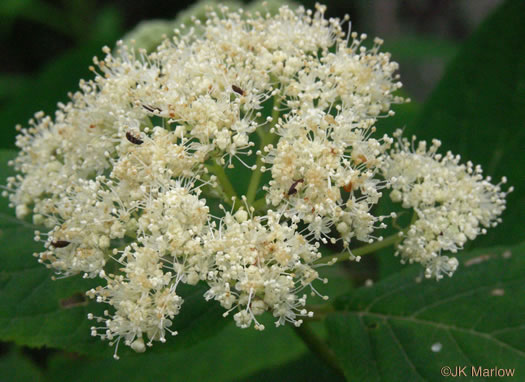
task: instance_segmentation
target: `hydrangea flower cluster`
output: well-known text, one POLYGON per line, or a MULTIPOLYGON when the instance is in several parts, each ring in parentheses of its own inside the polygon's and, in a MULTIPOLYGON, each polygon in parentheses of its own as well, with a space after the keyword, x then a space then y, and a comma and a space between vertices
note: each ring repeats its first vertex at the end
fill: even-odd
POLYGON ((36 239, 44 241, 45 250, 35 256, 58 274, 100 278, 102 285, 87 292, 88 296, 109 306, 102 317, 88 316, 97 322, 91 334, 142 352, 155 341, 165 342, 167 334, 176 334, 172 319, 183 309, 183 298, 177 294, 178 284, 207 284, 206 300, 216 300, 241 328, 265 329, 256 317, 270 311, 278 326, 288 322, 298 326, 314 313, 306 305, 308 292, 318 294, 314 284, 322 279, 316 269, 321 263, 320 245, 340 242, 351 259, 355 241, 369 243, 383 239, 375 234, 388 216, 375 216, 372 211, 386 187, 392 187, 392 198, 416 212, 417 220, 406 232, 398 250, 404 260, 423 263, 430 278, 453 273, 458 262, 441 254, 442 250, 454 252, 496 222, 505 206, 505 192, 481 177, 481 169, 459 164, 459 157, 436 154, 437 142, 428 149, 422 142, 415 151, 405 139, 396 143, 387 135, 376 137, 376 119, 392 115, 391 105, 406 101, 394 93, 401 87, 391 55, 379 51, 382 41, 376 38, 371 48, 362 46, 366 36, 342 30, 345 20, 324 18, 325 7, 318 5, 315 11, 281 7, 276 15, 230 11, 225 7, 210 13, 205 24, 175 30, 175 37, 165 41, 151 54, 119 44, 116 54, 104 47, 105 59, 94 59, 94 80, 80 81, 80 89, 67 104, 60 104, 54 119, 39 112, 16 138, 21 151, 12 164, 19 174, 7 180, 10 201, 20 219, 32 214, 33 221, 48 232, 36 231, 36 239), (224 169, 244 165, 253 171, 247 193, 238 200, 224 169), (229 206, 214 211, 209 202, 216 197, 229 206), (271 180, 261 187, 260 183, 266 171, 271 180))
POLYGON ((497 185, 490 183, 491 177, 483 178, 481 166, 475 166, 470 162, 460 165, 460 156, 448 152, 444 155, 437 153, 442 142, 435 139, 429 147, 424 140, 415 145, 415 136, 411 141, 401 137, 401 129, 393 133, 398 140, 383 166, 384 175, 392 189, 390 196, 394 202, 401 202, 403 208, 413 209, 415 220, 406 232, 401 233, 403 240, 399 245, 396 255, 401 254, 402 261, 417 262, 425 266, 425 277, 443 278, 443 274, 451 276, 458 266, 458 259, 440 254, 444 251, 455 253, 469 240, 474 240, 478 235, 486 233, 486 228, 495 226, 502 221, 499 217, 505 208, 505 197, 512 188, 505 192, 501 190, 501 184, 506 183, 506 177, 497 185))

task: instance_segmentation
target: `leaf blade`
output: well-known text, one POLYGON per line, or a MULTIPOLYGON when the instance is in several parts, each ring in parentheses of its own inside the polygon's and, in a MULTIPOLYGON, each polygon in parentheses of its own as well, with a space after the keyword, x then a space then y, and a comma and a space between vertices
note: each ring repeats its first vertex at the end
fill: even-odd
POLYGON ((329 316, 326 323, 331 343, 343 366, 348 380, 382 381, 412 380, 432 381, 441 379, 440 368, 444 366, 475 366, 519 369, 525 362, 525 302, 522 295, 525 290, 525 244, 521 244, 510 249, 501 247, 487 250, 481 250, 462 256, 462 266, 452 278, 439 281, 422 279, 423 275, 419 268, 409 268, 371 287, 359 289, 337 300, 336 305, 341 311, 329 316), (356 357, 354 349, 359 349, 360 355, 356 357))

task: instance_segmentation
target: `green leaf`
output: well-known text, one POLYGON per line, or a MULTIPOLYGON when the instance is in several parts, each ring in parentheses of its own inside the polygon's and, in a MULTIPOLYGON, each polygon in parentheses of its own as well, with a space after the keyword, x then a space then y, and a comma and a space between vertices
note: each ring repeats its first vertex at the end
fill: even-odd
POLYGON ((129 382, 157 381, 170 382, 186 381, 215 382, 237 381, 250 376, 262 369, 273 368, 300 357, 307 350, 289 326, 276 328, 272 325, 273 317, 265 316, 263 321, 267 328, 261 332, 251 329, 241 329, 231 324, 216 336, 182 352, 158 354, 147 352, 134 357, 122 357, 117 362, 113 359, 95 360, 88 359, 72 360, 65 357, 60 357, 51 362, 46 380, 50 381, 111 382, 122 380, 129 382))
MULTIPOLYGON (((7 200, 3 197, 0 201, 0 249, 0 307, 0 340, 13 341, 22 345, 55 347, 77 352, 107 356, 113 354, 113 349, 108 347, 108 343, 90 336, 90 331, 93 321, 87 320, 88 311, 100 315, 104 307, 92 301, 86 301, 83 293, 88 289, 99 284, 99 280, 87 280, 77 276, 52 281, 51 277, 53 273, 37 261, 31 254, 42 249, 42 245, 33 241, 33 231, 36 227, 25 221, 17 220, 7 205, 7 200)), ((181 288, 181 295, 185 300, 181 312, 173 321, 173 327, 181 333, 176 337, 169 339, 166 344, 156 344, 148 353, 174 352, 188 347, 215 334, 229 321, 221 316, 223 310, 215 303, 205 301, 203 297, 204 287, 181 288)), ((7 161, 15 156, 14 151, 0 150, 0 180, 12 174, 11 169, 7 167, 7 161)), ((129 349, 122 347, 118 350, 120 355, 132 354, 129 349)))
POLYGON ((41 373, 37 366, 21 353, 15 349, 14 349, 0 357, 0 373, 2 382, 33 382, 41 380, 41 373))
POLYGON ((445 366, 469 366, 492 368, 515 368, 517 373, 525 371, 525 297, 525 243, 511 248, 498 248, 476 251, 462 257, 462 264, 453 277, 438 282, 424 279, 422 269, 415 267, 409 268, 371 287, 363 288, 337 300, 335 306, 341 311, 329 316, 326 322, 330 342, 340 361, 348 381, 441 381, 440 369, 445 366))
POLYGON ((109 5, 98 12, 97 16, 94 23, 93 30, 89 31, 91 32, 90 39, 96 43, 109 45, 117 38, 123 34, 123 17, 119 11, 119 9, 113 6, 109 5))
MULTIPOLYGON (((0 320, 0 339, 6 341, 12 340, 20 344, 32 346, 69 347, 77 351, 99 351, 107 349, 94 338, 90 338, 89 331, 90 325, 86 317, 89 311, 87 303, 81 303, 69 307, 66 300, 76 295, 95 285, 91 280, 84 280, 79 277, 72 277, 55 281, 51 280, 52 272, 37 262, 31 253, 42 250, 42 245, 34 242, 33 237, 34 226, 30 223, 16 219, 5 198, 0 198, 0 246, 2 250, 0 256, 0 320)), ((14 175, 7 166, 7 161, 15 156, 15 151, 0 150, 0 178, 4 184, 6 176, 14 175)))
POLYGON ((26 76, 14 74, 0 74, 0 102, 7 100, 15 94, 17 90, 27 85, 28 81, 26 76))
POLYGON ((430 97, 418 119, 406 129, 407 134, 416 134, 418 138, 427 140, 437 138, 443 141, 443 149, 461 155, 463 160, 482 165, 485 175, 491 175, 496 183, 503 176, 508 176, 509 184, 515 186, 515 191, 508 196, 508 207, 503 216, 503 224, 478 239, 477 246, 517 243, 524 237, 525 201, 525 179, 523 175, 525 138, 525 24, 522 19, 525 14, 525 2, 521 0, 508 0, 489 17, 465 44, 456 58, 452 61, 440 83, 430 97))
POLYGON ((330 368, 318 358, 311 353, 308 353, 297 359, 275 367, 266 368, 241 380, 241 382, 256 382, 279 381, 290 381, 311 382, 328 381, 332 382, 343 381, 345 379, 330 368))

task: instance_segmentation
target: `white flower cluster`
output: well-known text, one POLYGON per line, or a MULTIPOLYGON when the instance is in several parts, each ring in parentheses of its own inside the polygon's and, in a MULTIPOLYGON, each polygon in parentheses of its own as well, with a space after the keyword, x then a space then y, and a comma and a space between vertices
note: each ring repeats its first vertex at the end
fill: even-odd
POLYGON ((253 320, 256 329, 264 329, 264 326, 257 322, 255 316, 269 309, 278 320, 275 325, 281 325, 288 321, 298 326, 303 322, 295 317, 313 315, 304 308, 306 301, 306 295, 301 296, 297 294, 307 286, 317 293, 311 283, 320 277, 310 264, 321 257, 314 245, 310 244, 297 230, 297 226, 280 223, 282 217, 271 211, 264 217, 249 216, 245 209, 240 209, 233 215, 227 212, 218 230, 209 234, 213 236, 205 239, 205 248, 212 262, 210 271, 207 276, 210 288, 205 295, 206 299, 216 299, 228 310, 225 314, 240 307, 246 308, 233 315, 237 325, 242 328, 249 327, 253 320))
POLYGON ((461 165, 455 157, 435 155, 435 147, 410 152, 408 143, 397 143, 391 154, 392 137, 374 138, 376 119, 391 115, 390 105, 405 101, 393 93, 401 86, 388 53, 379 53, 379 38, 369 50, 361 45, 366 36, 343 32, 343 19, 325 19, 323 5, 314 12, 299 8, 295 12, 284 6, 276 15, 222 11, 210 14, 204 25, 195 19, 197 27, 176 29, 174 38, 163 42, 153 54, 120 45, 115 55, 106 47, 104 60, 94 59, 95 80, 83 81, 69 103, 60 105, 54 119, 38 112, 16 139, 21 152, 12 163, 19 174, 8 179, 10 201, 20 219, 32 213, 34 223, 47 228, 48 233, 35 232, 37 241, 44 237, 45 247, 38 260, 65 276, 79 274, 103 281, 87 295, 109 306, 102 317, 88 316, 100 325, 92 327, 92 334, 117 344, 122 341, 139 353, 154 341, 165 341, 166 333, 177 334, 172 324, 184 301, 177 293, 178 284, 207 284, 206 300, 217 300, 241 327, 264 328, 256 317, 267 311, 276 318, 276 325, 302 323, 301 317, 311 317, 304 291, 319 294, 312 283, 321 278, 316 270, 320 244, 339 241, 348 252, 352 241, 374 242, 374 229, 384 227, 383 217, 371 213, 386 186, 394 189, 391 196, 416 211, 418 218, 399 248, 405 260, 422 262, 433 276, 453 272, 457 263, 440 254, 442 250, 454 251, 483 231, 479 227, 494 224, 504 207, 504 193, 482 178, 479 169, 461 165), (224 169, 240 164, 254 169, 244 201, 238 204, 224 169), (216 213, 206 200, 218 197, 233 207, 229 212, 223 207, 216 213), (260 187, 259 182, 266 170, 272 174, 269 183, 260 187))
POLYGON ((371 234, 375 228, 381 227, 382 217, 375 217, 370 212, 371 207, 378 202, 384 183, 375 179, 385 151, 391 145, 391 138, 385 136, 379 140, 370 136, 375 130, 374 123, 378 117, 391 115, 390 105, 404 100, 392 94, 402 85, 394 81, 397 64, 389 60, 389 53, 378 53, 382 40, 376 39, 371 50, 359 46, 366 36, 352 33, 353 41, 349 46, 345 40, 337 40, 334 50, 322 50, 313 54, 302 52, 299 60, 286 60, 283 70, 287 75, 281 80, 283 102, 286 112, 273 131, 281 137, 276 146, 271 145, 266 148, 268 154, 263 160, 271 165, 272 180, 266 188, 268 203, 283 210, 285 215, 293 220, 306 222, 310 234, 316 239, 327 240, 332 224, 339 232, 345 246, 349 245, 352 238, 370 243, 374 238, 371 234), (297 73, 292 77, 287 73, 297 73))
POLYGON ((428 148, 424 140, 415 145, 415 137, 410 141, 402 137, 399 129, 394 135, 399 138, 384 165, 384 175, 392 189, 390 196, 394 202, 401 202, 403 208, 413 209, 415 220, 403 235, 403 239, 396 254, 401 254, 403 260, 420 263, 426 267, 425 276, 440 279, 445 274, 451 276, 458 266, 458 259, 440 254, 444 251, 455 253, 463 247, 467 240, 474 240, 478 235, 487 233, 485 227, 496 226, 501 220, 499 216, 505 208, 505 196, 512 191, 512 186, 507 192, 501 191, 501 184, 506 182, 505 177, 500 184, 492 185, 490 177, 483 178, 480 165, 475 167, 471 162, 460 164, 460 156, 448 152, 444 155, 437 153, 441 143, 435 139, 428 148))

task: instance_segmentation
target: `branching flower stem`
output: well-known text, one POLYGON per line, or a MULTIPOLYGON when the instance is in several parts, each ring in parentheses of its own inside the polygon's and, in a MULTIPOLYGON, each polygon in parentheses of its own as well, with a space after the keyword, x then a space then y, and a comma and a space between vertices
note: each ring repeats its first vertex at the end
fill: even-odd
MULTIPOLYGON (((383 240, 372 243, 358 248, 352 251, 353 256, 357 257, 369 254, 384 248, 397 244, 403 238, 400 236, 400 232, 398 232, 383 239, 383 240)), ((344 260, 348 260, 349 256, 348 250, 341 253, 329 256, 324 257, 320 259, 316 262, 317 264, 336 263, 344 260)))
MULTIPOLYGON (((258 128, 257 132, 261 140, 260 147, 261 153, 264 149, 264 147, 272 143, 276 137, 276 135, 271 133, 270 131, 275 125, 278 121, 279 117, 279 111, 278 107, 280 100, 279 95, 275 95, 273 107, 272 118, 270 125, 263 130, 258 128)), ((256 169, 253 171, 248 188, 246 198, 247 196, 247 204, 252 205, 255 199, 262 175, 261 167, 263 163, 262 159, 264 154, 260 153, 262 154, 257 156, 256 165, 256 169)))
POLYGON ((263 197, 256 200, 252 203, 253 208, 254 206, 255 211, 264 211, 267 206, 265 197, 263 197))
POLYGON ((295 332, 306 345, 310 351, 324 361, 333 369, 339 374, 343 375, 343 372, 333 352, 311 329, 308 323, 304 322, 300 327, 294 327, 295 332))
POLYGON ((331 302, 327 302, 329 303, 322 304, 310 305, 306 305, 306 309, 314 313, 314 317, 310 318, 311 317, 305 318, 305 320, 310 321, 319 321, 325 318, 327 314, 329 314, 335 311, 335 309, 331 302))
POLYGON ((206 166, 209 171, 216 176, 224 195, 224 201, 231 206, 233 198, 238 198, 237 194, 226 173, 223 167, 215 162, 206 166))

